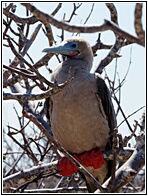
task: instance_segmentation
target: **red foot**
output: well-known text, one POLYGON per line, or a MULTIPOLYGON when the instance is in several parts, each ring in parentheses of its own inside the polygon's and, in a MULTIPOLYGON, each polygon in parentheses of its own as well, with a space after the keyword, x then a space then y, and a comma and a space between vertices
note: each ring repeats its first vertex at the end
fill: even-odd
MULTIPOLYGON (((97 169, 101 167, 104 163, 104 160, 103 155, 99 148, 94 148, 96 149, 79 154, 72 154, 76 160, 86 167, 91 166, 95 169, 97 169)), ((59 161, 58 166, 58 170, 60 171, 59 173, 63 176, 69 176, 78 171, 78 169, 70 160, 65 157, 64 157, 59 161)))

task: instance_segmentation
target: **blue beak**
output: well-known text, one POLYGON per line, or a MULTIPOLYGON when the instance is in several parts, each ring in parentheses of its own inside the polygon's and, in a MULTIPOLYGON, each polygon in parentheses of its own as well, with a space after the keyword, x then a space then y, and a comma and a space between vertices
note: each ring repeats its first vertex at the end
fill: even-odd
POLYGON ((69 56, 73 56, 78 53, 77 44, 75 48, 72 47, 72 44, 75 42, 62 42, 61 44, 57 45, 47 48, 46 48, 41 52, 52 53, 56 53, 69 56))

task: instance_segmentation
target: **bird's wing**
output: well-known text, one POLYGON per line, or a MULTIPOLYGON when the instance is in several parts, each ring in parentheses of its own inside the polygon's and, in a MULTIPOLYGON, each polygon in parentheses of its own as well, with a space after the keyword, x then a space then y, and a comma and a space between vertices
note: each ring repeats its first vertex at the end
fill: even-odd
POLYGON ((51 116, 52 106, 52 102, 50 97, 49 97, 45 99, 44 108, 45 115, 50 126, 51 128, 51 116))
POLYGON ((111 95, 109 90, 106 84, 105 83, 105 82, 98 74, 96 75, 97 95, 101 100, 103 108, 107 118, 110 130, 110 134, 112 134, 113 131, 116 126, 117 122, 116 124, 116 118, 114 109, 113 104, 111 99, 111 95))
MULTIPOLYGON (((113 105, 111 98, 111 94, 107 86, 106 85, 104 80, 97 74, 96 76, 97 90, 97 98, 98 96, 101 100, 103 108, 107 118, 110 130, 110 138, 107 144, 106 145, 105 150, 110 150, 112 149, 113 137, 113 133, 114 127, 115 129, 117 125, 115 113, 113 105)), ((113 161, 108 161, 108 173, 107 178, 111 176, 112 172, 112 167, 113 161)))

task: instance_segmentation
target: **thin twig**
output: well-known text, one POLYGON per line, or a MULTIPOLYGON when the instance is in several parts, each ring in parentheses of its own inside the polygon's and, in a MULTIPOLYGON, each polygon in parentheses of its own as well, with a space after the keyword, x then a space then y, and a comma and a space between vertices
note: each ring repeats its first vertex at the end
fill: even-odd
POLYGON ((67 85, 71 82, 72 79, 70 79, 68 80, 64 83, 59 85, 55 88, 54 89, 50 89, 42 93, 35 94, 31 94, 15 93, 3 93, 3 99, 6 100, 11 100, 9 99, 22 101, 27 100, 39 100, 47 98, 52 95, 57 93, 63 89, 67 85))
POLYGON ((33 81, 37 79, 38 79, 38 77, 32 73, 30 72, 29 74, 29 69, 27 74, 27 70, 21 70, 23 71, 16 69, 18 68, 12 68, 5 65, 3 65, 4 68, 10 70, 12 74, 13 72, 18 74, 22 76, 24 77, 22 78, 29 78, 33 80, 33 81))
POLYGON ((89 14, 84 23, 82 24, 86 24, 90 17, 93 12, 94 6, 96 4, 93 3, 89 14))
MULTIPOLYGON (((143 106, 141 107, 126 117, 126 119, 130 118, 130 117, 145 107, 146 106, 143 106)), ((117 125, 117 127, 118 129, 120 125, 121 127, 121 124, 125 122, 125 118, 122 122, 117 125)))
POLYGON ((61 9, 62 5, 62 3, 59 3, 55 9, 51 14, 52 16, 56 15, 59 10, 61 9))
POLYGON ((73 10, 69 19, 65 21, 69 23, 72 19, 74 15, 75 17, 76 13, 76 10, 83 4, 81 3, 77 5, 75 4, 77 3, 73 3, 73 7, 74 5, 73 10))

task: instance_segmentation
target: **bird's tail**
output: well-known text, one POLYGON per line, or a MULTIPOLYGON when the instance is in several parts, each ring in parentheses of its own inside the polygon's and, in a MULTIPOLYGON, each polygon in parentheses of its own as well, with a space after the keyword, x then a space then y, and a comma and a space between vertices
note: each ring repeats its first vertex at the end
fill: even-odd
POLYGON ((90 193, 94 193, 97 189, 98 187, 86 177, 85 176, 83 173, 79 172, 82 177, 85 181, 87 188, 88 192, 90 193))
POLYGON ((84 180, 86 181, 86 185, 89 193, 94 193, 98 188, 96 185, 89 180, 87 179, 88 180, 84 180))

